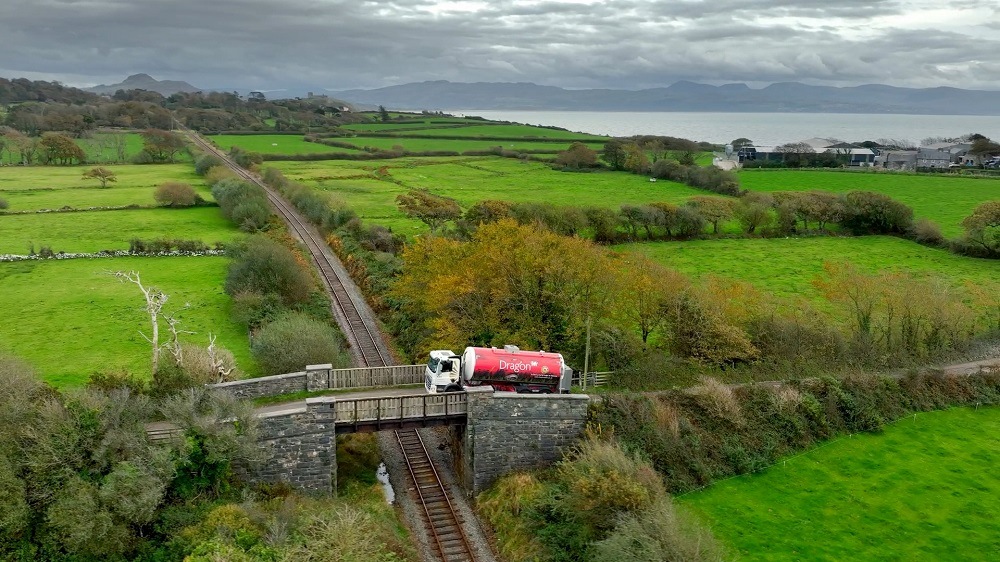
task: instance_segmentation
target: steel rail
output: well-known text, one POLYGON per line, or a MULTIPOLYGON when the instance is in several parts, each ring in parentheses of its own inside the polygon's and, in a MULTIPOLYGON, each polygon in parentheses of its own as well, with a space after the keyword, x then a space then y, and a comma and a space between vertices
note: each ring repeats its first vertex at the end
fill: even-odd
POLYGON ((396 437, 404 454, 405 461, 415 486, 416 492, 437 550, 443 562, 475 562, 474 552, 462 527, 461 522, 436 469, 417 430, 395 430, 396 437))

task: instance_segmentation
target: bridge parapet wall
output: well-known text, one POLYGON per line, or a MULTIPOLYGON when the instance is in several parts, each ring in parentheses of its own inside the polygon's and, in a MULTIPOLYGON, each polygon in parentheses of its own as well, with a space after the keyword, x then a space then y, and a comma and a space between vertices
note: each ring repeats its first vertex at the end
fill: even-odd
POLYGON ((335 389, 355 389, 384 387, 423 383, 425 365, 401 365, 397 366, 333 369, 331 364, 308 365, 305 371, 214 384, 209 386, 214 389, 229 393, 238 398, 247 399, 335 389))
POLYGON ((330 494, 335 492, 337 467, 334 398, 330 397, 307 398, 305 408, 282 412, 260 418, 260 445, 267 450, 269 457, 251 477, 254 481, 272 483, 284 482, 296 489, 317 494, 330 494))
POLYGON ((454 428, 458 448, 456 462, 460 478, 468 492, 475 494, 485 489, 501 476, 512 471, 529 470, 550 464, 562 458, 563 453, 582 435, 585 427, 589 403, 588 395, 544 395, 496 393, 488 387, 481 389, 468 389, 468 420, 466 426, 454 428))

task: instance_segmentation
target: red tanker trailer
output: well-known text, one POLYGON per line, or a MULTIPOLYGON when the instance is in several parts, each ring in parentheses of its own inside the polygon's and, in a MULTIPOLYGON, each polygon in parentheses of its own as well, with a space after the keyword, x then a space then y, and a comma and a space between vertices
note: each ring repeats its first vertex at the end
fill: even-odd
POLYGON ((488 385, 499 391, 527 393, 551 393, 568 392, 572 371, 565 363, 561 354, 538 351, 522 351, 515 346, 507 345, 503 349, 495 348, 467 347, 460 357, 450 350, 435 350, 431 352, 425 375, 425 388, 430 393, 456 391, 468 386, 488 385))

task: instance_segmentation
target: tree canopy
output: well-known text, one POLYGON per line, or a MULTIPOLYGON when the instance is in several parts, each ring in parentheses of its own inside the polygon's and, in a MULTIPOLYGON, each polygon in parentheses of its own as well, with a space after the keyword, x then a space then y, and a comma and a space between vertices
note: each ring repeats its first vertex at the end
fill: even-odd
POLYGON ((455 199, 436 195, 425 189, 414 189, 405 194, 397 195, 396 200, 399 207, 406 215, 424 222, 431 230, 432 235, 446 223, 459 218, 463 212, 455 199))

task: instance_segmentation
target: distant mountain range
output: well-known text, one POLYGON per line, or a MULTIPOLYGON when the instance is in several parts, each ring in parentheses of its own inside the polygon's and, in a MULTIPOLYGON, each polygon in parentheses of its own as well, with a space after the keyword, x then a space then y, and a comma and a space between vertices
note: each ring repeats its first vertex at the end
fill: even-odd
POLYGON ((111 95, 120 90, 125 90, 138 89, 157 92, 164 96, 168 96, 180 92, 188 93, 202 91, 203 90, 183 81, 157 80, 147 74, 142 73, 128 76, 122 83, 107 85, 100 85, 83 90, 93 93, 111 95))
POLYGON ((428 81, 367 90, 360 89, 330 92, 332 96, 365 105, 381 105, 393 109, 426 110, 500 109, 513 110, 650 111, 671 111, 865 113, 964 115, 1000 115, 1000 92, 941 87, 921 89, 905 88, 874 84, 851 87, 813 86, 795 82, 776 83, 760 89, 753 89, 742 83, 715 86, 685 81, 678 82, 668 87, 636 90, 595 89, 573 90, 527 83, 455 83, 447 81, 428 81))

